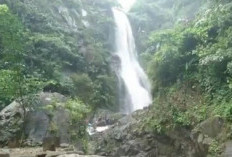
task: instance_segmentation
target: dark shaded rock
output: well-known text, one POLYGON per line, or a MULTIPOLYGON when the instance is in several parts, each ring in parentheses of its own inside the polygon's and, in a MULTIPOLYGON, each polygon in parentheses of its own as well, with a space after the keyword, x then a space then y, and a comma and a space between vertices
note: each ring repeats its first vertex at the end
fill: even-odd
POLYGON ((34 112, 30 112, 27 117, 26 122, 25 134, 27 135, 28 139, 29 140, 30 140, 32 145, 37 143, 41 143, 42 141, 42 139, 46 134, 48 130, 50 123, 49 118, 45 112, 43 111, 32 111, 34 112))
POLYGON ((47 150, 51 151, 55 151, 55 148, 59 146, 60 146, 60 142, 59 137, 47 137, 43 138, 43 151, 47 151, 47 150))
POLYGON ((8 147, 11 148, 16 148, 20 147, 20 143, 19 140, 20 142, 19 138, 14 138, 8 141, 8 147))
POLYGON ((1 152, 0 153, 0 157, 10 157, 9 153, 1 152))
POLYGON ((40 153, 42 154, 37 154, 36 157, 46 157, 47 154, 45 153, 40 153))

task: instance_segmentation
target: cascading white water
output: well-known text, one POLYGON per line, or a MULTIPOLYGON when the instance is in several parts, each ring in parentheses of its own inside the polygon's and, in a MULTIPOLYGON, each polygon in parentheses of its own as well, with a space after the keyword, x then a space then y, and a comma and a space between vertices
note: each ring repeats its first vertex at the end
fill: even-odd
POLYGON ((115 54, 119 59, 120 65, 118 73, 118 75, 123 82, 126 89, 125 88, 125 93, 121 94, 124 98, 123 99, 124 104, 122 110, 122 112, 126 113, 130 113, 136 110, 141 109, 151 104, 152 100, 150 92, 150 87, 149 82, 147 76, 144 71, 139 64, 137 57, 137 54, 133 35, 130 23, 126 15, 122 10, 115 8, 112 9, 113 12, 116 26, 115 30, 116 54, 115 54))

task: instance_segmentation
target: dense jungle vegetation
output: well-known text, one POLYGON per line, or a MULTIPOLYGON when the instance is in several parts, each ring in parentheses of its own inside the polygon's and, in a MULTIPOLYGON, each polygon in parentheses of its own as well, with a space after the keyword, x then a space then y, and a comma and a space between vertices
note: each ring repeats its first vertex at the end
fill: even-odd
POLYGON ((189 126, 202 120, 211 115, 209 114, 215 114, 226 117, 229 121, 231 118, 231 61, 231 25, 232 19, 231 12, 232 6, 231 2, 224 1, 210 2, 208 10, 199 13, 195 19, 190 20, 186 19, 186 20, 176 24, 173 28, 159 30, 151 33, 146 43, 148 48, 141 54, 146 64, 147 70, 152 81, 152 87, 154 99, 154 103, 157 108, 155 110, 159 111, 166 107, 170 111, 163 114, 160 123, 165 123, 170 120, 177 124, 189 126))
POLYGON ((109 32, 112 25, 112 20, 108 15, 110 12, 110 7, 113 3, 108 2, 78 1, 59 1, 46 3, 47 1, 34 2, 30 1, 1 1, 1 17, 1 56, 0 63, 1 69, 0 74, 1 78, 0 87, 0 108, 2 108, 10 103, 14 99, 30 94, 34 94, 41 90, 61 93, 73 97, 77 97, 86 103, 96 107, 111 107, 116 104, 115 95, 115 78, 110 69, 109 63, 110 57, 110 48, 112 43, 108 42, 109 36, 109 32), (75 8, 80 12, 68 12, 66 8, 75 8), (59 4, 63 4, 64 8, 59 8, 49 9, 59 4), (86 13, 82 8, 88 9, 88 17, 80 15, 86 13), (62 18, 55 15, 59 12, 62 14, 62 18), (70 13, 75 19, 75 21, 71 21, 70 13), (99 14, 96 18, 94 14, 99 14))

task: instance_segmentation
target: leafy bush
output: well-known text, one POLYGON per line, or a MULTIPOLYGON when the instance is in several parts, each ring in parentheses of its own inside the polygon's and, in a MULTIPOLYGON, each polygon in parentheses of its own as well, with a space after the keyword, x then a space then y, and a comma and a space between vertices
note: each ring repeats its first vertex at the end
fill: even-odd
POLYGON ((23 97, 27 95, 34 94, 38 93, 37 92, 42 90, 43 88, 47 83, 48 82, 29 76, 22 76, 20 71, 20 73, 19 73, 16 71, 4 70, 0 70, 0 109, 1 109, 7 105, 12 101, 16 99, 23 101, 23 97))
POLYGON ((85 123, 85 121, 84 121, 87 115, 91 110, 91 108, 86 105, 81 101, 77 99, 71 99, 65 104, 65 108, 69 110, 71 114, 72 122, 70 123, 76 123, 81 122, 85 123))
POLYGON ((114 77, 112 77, 105 75, 99 75, 96 80, 95 80, 93 85, 94 89, 94 92, 92 96, 92 103, 96 106, 94 107, 106 108, 114 110, 118 110, 116 102, 116 92, 118 92, 114 89, 116 89, 116 81, 114 77))
POLYGON ((74 143, 80 141, 83 147, 83 149, 86 153, 88 148, 87 145, 87 134, 86 130, 87 124, 86 120, 87 116, 91 111, 91 108, 83 103, 83 102, 77 99, 71 99, 65 104, 65 108, 68 109, 71 115, 71 119, 70 126, 71 124, 70 133, 71 137, 74 143))
POLYGON ((93 93, 93 83, 92 81, 87 74, 73 74, 71 77, 71 78, 73 82, 74 88, 73 86, 74 90, 74 95, 79 97, 83 102, 87 103, 91 103, 91 96, 93 93))
POLYGON ((146 121, 147 126, 149 130, 160 133, 164 133, 173 129, 181 127, 190 128, 196 125, 210 116, 209 114, 212 109, 206 101, 203 95, 196 89, 192 89, 185 85, 174 85, 176 86, 169 87, 165 89, 155 98, 154 103, 151 108, 152 116, 147 116, 149 117, 146 121))
POLYGON ((0 70, 0 105, 1 103, 0 109, 1 109, 5 106, 9 104, 16 96, 16 93, 18 85, 16 81, 15 80, 16 73, 12 71, 6 70, 0 70))

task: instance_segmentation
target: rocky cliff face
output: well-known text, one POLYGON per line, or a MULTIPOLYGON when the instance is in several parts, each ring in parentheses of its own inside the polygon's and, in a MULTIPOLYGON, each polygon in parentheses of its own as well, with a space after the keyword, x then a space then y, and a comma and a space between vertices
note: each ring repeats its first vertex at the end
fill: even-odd
POLYGON ((60 137, 61 143, 70 143, 71 139, 70 138, 69 129, 70 131, 70 124, 69 126, 71 120, 69 111, 64 108, 64 104, 67 100, 67 98, 60 94, 56 93, 41 93, 37 95, 36 100, 31 107, 32 108, 26 115, 26 119, 23 118, 24 114, 23 108, 21 104, 15 101, 9 105, 0 112, 0 146, 19 147, 21 142, 23 142, 23 145, 35 146, 36 145, 41 145, 44 137, 51 136, 55 136, 60 137), (51 104, 56 102, 57 108, 52 111, 48 109, 48 105, 52 105, 51 104))
POLYGON ((122 156, 155 157, 208 157, 213 156, 212 151, 218 151, 219 148, 221 148, 221 156, 225 156, 232 155, 230 152, 231 147, 229 143, 215 143, 215 139, 220 139, 225 141, 229 140, 225 137, 227 130, 227 124, 222 118, 218 117, 213 117, 206 120, 201 123, 193 128, 177 127, 164 133, 151 132, 144 126, 145 122, 144 117, 152 116, 152 113, 147 109, 145 110, 137 111, 131 115, 126 116, 118 121, 117 123, 104 133, 96 134, 92 136, 92 146, 95 146, 92 153, 95 154, 110 156, 122 156))

